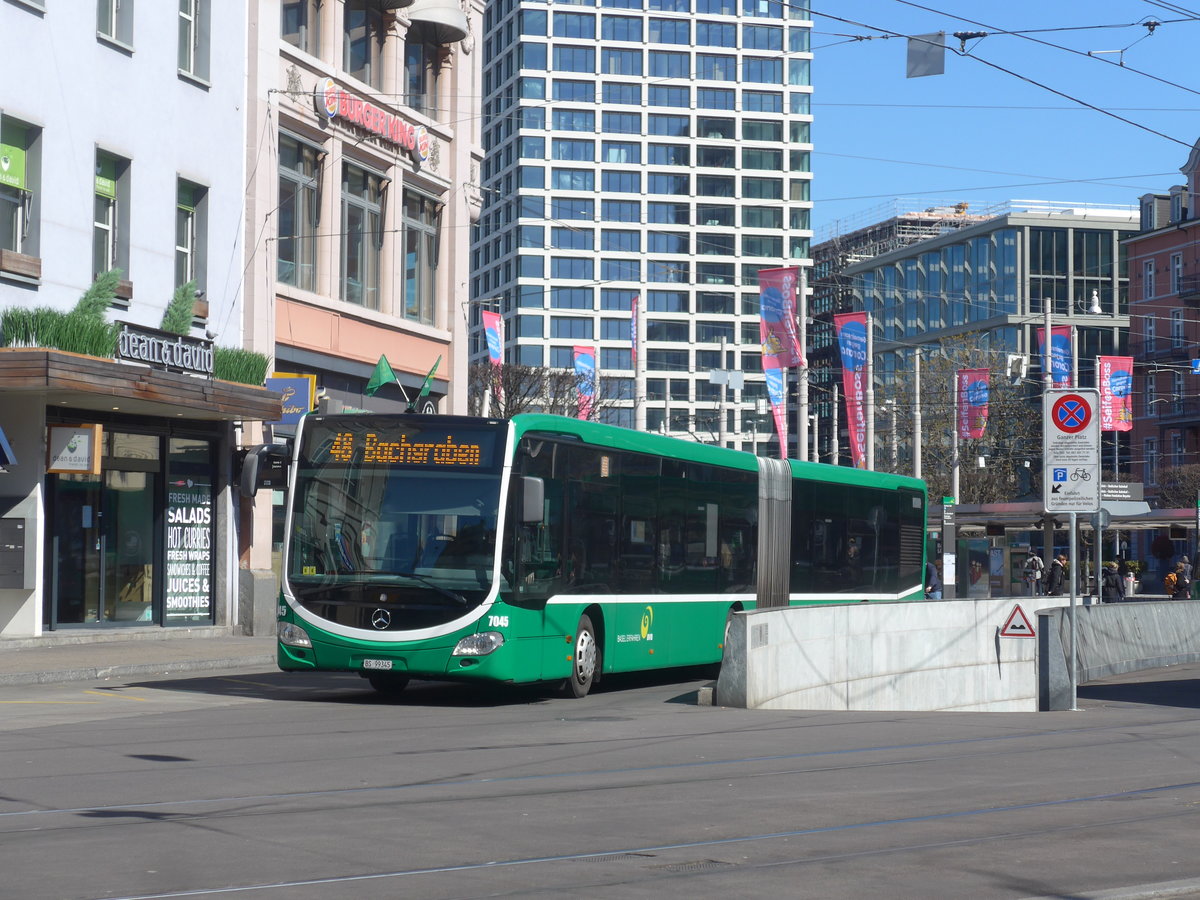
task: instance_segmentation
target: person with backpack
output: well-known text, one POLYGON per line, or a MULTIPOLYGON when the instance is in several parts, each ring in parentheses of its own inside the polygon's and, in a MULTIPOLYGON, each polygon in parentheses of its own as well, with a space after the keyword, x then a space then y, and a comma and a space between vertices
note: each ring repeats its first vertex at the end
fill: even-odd
POLYGON ((1025 579, 1029 587, 1029 597, 1038 596, 1042 593, 1043 581, 1045 570, 1045 566, 1041 558, 1031 548, 1023 570, 1025 579))
POLYGON ((1184 562, 1178 562, 1172 571, 1165 576, 1163 583, 1165 593, 1172 599, 1179 600, 1185 600, 1190 598, 1190 580, 1187 579, 1184 562))

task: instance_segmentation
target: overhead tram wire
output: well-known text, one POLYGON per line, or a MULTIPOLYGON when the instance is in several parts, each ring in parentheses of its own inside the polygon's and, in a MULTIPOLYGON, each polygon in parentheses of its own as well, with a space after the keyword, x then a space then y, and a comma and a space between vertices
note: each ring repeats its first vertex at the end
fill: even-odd
MULTIPOLYGON (((976 55, 947 48, 956 55, 973 60, 1099 113, 1110 117, 1141 130, 1189 148, 1193 148, 1194 142, 1187 142, 1161 132, 1064 92, 976 55)), ((859 27, 875 30, 894 37, 904 37, 912 41, 922 42, 932 46, 943 47, 943 44, 933 42, 916 35, 906 35, 902 33, 812 9, 810 14, 835 20, 859 27)))
MULTIPOLYGON (((1140 70, 1082 51, 1029 36, 1033 33, 1059 30, 1074 30, 1068 28, 1058 29, 1040 29, 1031 31, 1015 30, 1011 31, 920 4, 912 0, 895 0, 897 3, 941 15, 987 29, 994 33, 1015 36, 1048 47, 1099 61, 1187 92, 1200 95, 1200 91, 1162 78, 1140 70)), ((1075 30, 1082 30, 1088 27, 1101 28, 1148 27, 1153 34, 1154 28, 1164 25, 1192 21, 1200 21, 1200 17, 1160 21, 1153 24, 1142 22, 1131 23, 1127 25, 1101 26, 1079 26, 1075 30)))

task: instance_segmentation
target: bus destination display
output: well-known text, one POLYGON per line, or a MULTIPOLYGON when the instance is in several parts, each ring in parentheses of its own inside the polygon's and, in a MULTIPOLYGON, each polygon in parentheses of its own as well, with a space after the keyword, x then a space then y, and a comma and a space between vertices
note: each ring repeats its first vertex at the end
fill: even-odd
POLYGON ((439 429, 380 427, 384 423, 368 422, 350 424, 343 420, 316 427, 310 437, 308 458, 319 459, 326 454, 329 462, 366 467, 382 467, 397 466, 438 469, 489 470, 493 468, 496 433, 475 428, 457 428, 450 424, 439 429))

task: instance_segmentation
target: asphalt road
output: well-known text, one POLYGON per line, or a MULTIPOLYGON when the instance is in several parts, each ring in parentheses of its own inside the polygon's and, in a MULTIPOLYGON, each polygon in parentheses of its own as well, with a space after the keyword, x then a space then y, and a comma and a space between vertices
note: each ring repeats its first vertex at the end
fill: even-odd
POLYGON ((1080 689, 1080 711, 1031 714, 762 712, 697 706, 701 672, 611 680, 582 702, 531 690, 479 690, 440 684, 415 685, 399 699, 383 701, 352 676, 301 676, 265 671, 0 689, 0 898, 218 897, 305 900, 332 898, 609 897, 981 898, 1200 897, 1200 665, 1133 675, 1080 689))

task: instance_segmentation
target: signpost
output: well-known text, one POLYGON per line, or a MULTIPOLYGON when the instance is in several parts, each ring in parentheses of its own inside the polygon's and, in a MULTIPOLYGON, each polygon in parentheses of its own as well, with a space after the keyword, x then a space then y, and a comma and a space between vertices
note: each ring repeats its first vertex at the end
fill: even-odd
POLYGON ((1079 513, 1099 513, 1101 493, 1099 406, 1099 391, 1095 389, 1065 388, 1049 388, 1044 391, 1043 410, 1043 488, 1044 506, 1047 513, 1066 512, 1069 518, 1070 542, 1070 606, 1069 610, 1071 654, 1069 673, 1071 688, 1071 709, 1077 709, 1077 638, 1076 617, 1078 572, 1077 517, 1079 513))

